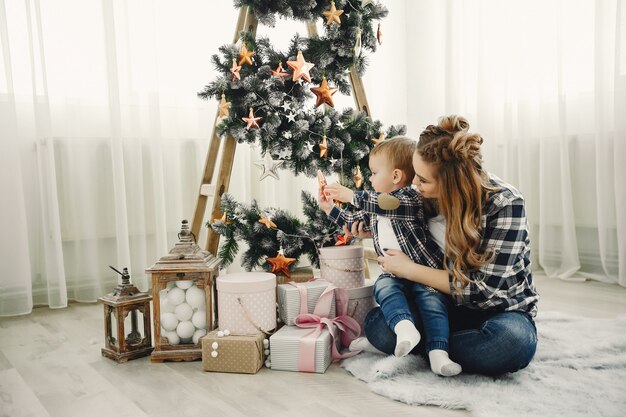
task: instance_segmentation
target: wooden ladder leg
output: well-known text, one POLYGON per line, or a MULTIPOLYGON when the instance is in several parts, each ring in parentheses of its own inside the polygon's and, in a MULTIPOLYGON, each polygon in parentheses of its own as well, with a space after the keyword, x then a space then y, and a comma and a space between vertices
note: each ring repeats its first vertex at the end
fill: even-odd
MULTIPOLYGON (((217 216, 220 212, 220 199, 222 194, 227 191, 234 157, 236 142, 232 136, 222 139, 218 136, 216 128, 218 115, 216 115, 210 140, 204 171, 199 190, 191 228, 193 234, 198 237, 202 228, 209 196, 213 198, 213 208, 211 214, 212 218, 217 216), (218 176, 217 185, 212 185, 218 155, 221 145, 223 149, 220 164, 221 168, 218 176)), ((247 7, 241 7, 233 39, 233 43, 237 42, 243 29, 256 34, 257 20, 247 7)), ((216 255, 219 236, 209 229, 206 247, 213 247, 212 253, 216 255)))

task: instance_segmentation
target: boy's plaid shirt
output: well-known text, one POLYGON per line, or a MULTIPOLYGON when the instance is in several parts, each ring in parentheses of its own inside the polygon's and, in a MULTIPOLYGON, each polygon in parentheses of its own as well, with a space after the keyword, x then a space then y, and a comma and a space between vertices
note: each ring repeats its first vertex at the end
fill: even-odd
MULTIPOLYGON (((524 199, 520 192, 494 175, 490 175, 490 184, 499 190, 492 193, 483 208, 481 249, 491 249, 494 253, 494 259, 477 270, 469 273, 470 282, 466 287, 457 291, 452 284, 452 275, 449 275, 450 287, 456 304, 479 310, 524 311, 535 317, 537 310, 537 303, 539 299, 532 276, 530 258, 530 244, 524 199)), ((419 229, 412 234, 395 233, 404 252, 416 261, 405 249, 408 240, 415 238, 421 243, 414 246, 421 249, 426 248, 428 253, 441 254, 440 250, 434 252, 430 249, 433 244, 439 248, 430 236, 428 230, 419 224, 426 224, 420 194, 412 202, 413 211, 409 210, 404 214, 417 216, 418 221, 413 220, 414 228, 419 229), (416 236, 422 237, 420 241, 416 236), (424 233, 428 238, 424 239, 424 233)), ((394 219, 392 213, 379 208, 377 204, 378 193, 359 192, 359 196, 355 193, 354 203, 359 203, 373 212, 394 219)), ((368 220, 367 213, 344 216, 343 221, 368 220)), ((396 211, 407 210, 411 204, 402 197, 392 193, 401 200, 401 206, 396 211)), ((334 219, 338 219, 342 211, 334 207, 329 216, 334 219)), ((376 239, 374 239, 376 250, 380 253, 376 239)), ((432 267, 429 263, 418 262, 432 267)), ((405 217, 402 221, 410 221, 405 217)), ((437 254, 433 258, 438 259, 437 254)))
POLYGON ((351 213, 334 206, 329 214, 330 218, 340 226, 347 225, 349 229, 355 221, 363 221, 373 232, 374 247, 378 255, 382 255, 378 237, 377 220, 378 215, 390 218, 394 233, 403 252, 409 256, 416 263, 438 269, 443 269, 443 254, 440 248, 430 235, 425 218, 422 198, 417 191, 408 186, 389 193, 400 201, 400 206, 394 210, 383 210, 378 204, 379 192, 355 191, 352 203, 359 211, 351 213))

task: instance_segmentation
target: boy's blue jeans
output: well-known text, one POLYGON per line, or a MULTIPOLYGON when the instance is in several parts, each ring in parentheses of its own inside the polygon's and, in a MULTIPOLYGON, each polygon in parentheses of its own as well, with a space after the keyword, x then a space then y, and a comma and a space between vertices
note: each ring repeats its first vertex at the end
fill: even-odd
POLYGON ((374 284, 374 297, 379 305, 387 325, 391 331, 400 320, 409 320, 417 325, 408 300, 412 300, 422 320, 422 327, 420 331, 425 342, 424 346, 427 353, 435 349, 448 351, 449 329, 447 306, 449 297, 439 292, 435 292, 420 284, 404 279, 391 276, 383 273, 374 284))
MULTIPOLYGON (((448 312, 450 326, 449 353, 451 359, 461 365, 464 372, 495 376, 517 371, 527 366, 535 354, 537 343, 537 331, 533 320, 527 313, 518 311, 494 311, 470 309, 466 307, 449 305, 448 312)), ((377 307, 369 312, 365 320, 365 333, 370 343, 382 352, 393 354, 396 342, 396 334, 388 327, 381 309, 377 307)), ((412 308, 418 330, 423 329, 422 321, 417 310, 412 308)), ((421 342, 411 353, 424 354, 425 345, 421 342)))

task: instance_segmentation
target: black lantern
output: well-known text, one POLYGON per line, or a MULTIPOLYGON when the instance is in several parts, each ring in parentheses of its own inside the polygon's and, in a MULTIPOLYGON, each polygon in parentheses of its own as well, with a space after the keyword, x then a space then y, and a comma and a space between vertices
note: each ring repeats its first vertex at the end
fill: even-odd
POLYGON ((101 349, 102 355, 121 363, 141 357, 149 355, 153 350, 151 338, 151 313, 150 302, 152 298, 150 294, 141 292, 131 283, 127 267, 121 272, 111 266, 109 267, 122 276, 122 283, 117 286, 113 292, 99 298, 104 303, 105 347, 101 349))

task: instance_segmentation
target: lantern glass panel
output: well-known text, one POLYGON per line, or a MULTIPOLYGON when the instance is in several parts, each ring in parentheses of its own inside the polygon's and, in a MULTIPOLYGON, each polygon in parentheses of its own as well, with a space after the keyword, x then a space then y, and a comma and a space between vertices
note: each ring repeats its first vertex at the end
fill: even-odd
POLYGON ((162 342, 170 345, 189 344, 197 344, 196 340, 201 333, 205 335, 207 326, 206 319, 206 304, 205 291, 201 288, 192 280, 176 280, 168 283, 165 289, 159 291, 160 314, 159 319, 161 330, 162 342))
POLYGON ((137 309, 129 311, 124 320, 124 330, 126 345, 130 347, 140 345, 143 340, 145 336, 143 325, 144 316, 142 312, 137 309))
POLYGON ((118 333, 117 318, 116 310, 111 310, 108 315, 108 321, 110 326, 109 339, 109 343, 119 349, 119 342, 117 338, 118 333))

